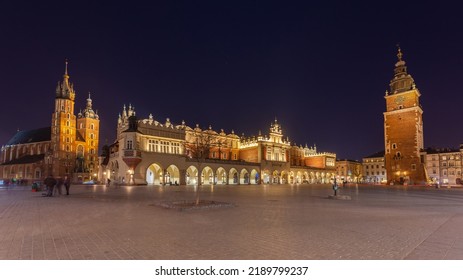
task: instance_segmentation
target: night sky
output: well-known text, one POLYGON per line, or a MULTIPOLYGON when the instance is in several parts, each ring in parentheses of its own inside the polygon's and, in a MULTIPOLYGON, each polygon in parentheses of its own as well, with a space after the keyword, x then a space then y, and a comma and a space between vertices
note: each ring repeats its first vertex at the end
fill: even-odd
POLYGON ((130 1, 101 4, 81 1, 63 1, 48 5, 41 1, 31 4, 18 1, 9 1, 0 6, 0 76, 1 110, 0 143, 5 143, 18 131, 50 126, 56 85, 63 78, 65 57, 69 60, 69 75, 76 91, 76 113, 83 108, 89 91, 101 119, 100 144, 114 142, 118 114, 125 103, 134 105, 139 117, 146 118, 151 112, 156 120, 164 121, 168 116, 174 124, 185 120, 188 125, 222 129, 249 136, 268 133, 269 125, 276 117, 290 141, 311 146, 315 143, 320 151, 335 152, 339 158, 359 159, 384 149, 383 130, 384 95, 393 76, 398 42, 401 46, 408 69, 421 93, 426 147, 456 147, 463 142, 462 116, 463 92, 463 8, 438 1, 419 1, 420 5, 408 4, 403 1, 366 2, 355 4, 339 1, 157 1, 142 3, 130 1))

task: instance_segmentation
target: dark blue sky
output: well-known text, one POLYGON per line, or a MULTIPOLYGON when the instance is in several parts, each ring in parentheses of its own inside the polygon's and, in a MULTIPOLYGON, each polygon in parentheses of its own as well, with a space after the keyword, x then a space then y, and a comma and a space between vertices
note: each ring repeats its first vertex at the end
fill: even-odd
POLYGON ((388 89, 396 60, 396 44, 400 43, 409 70, 422 94, 421 100, 424 110, 425 146, 456 147, 463 141, 462 116, 463 93, 461 85, 463 78, 463 8, 442 2, 423 1, 418 5, 392 1, 353 3, 342 1, 165 1, 110 3, 104 4, 62 1, 52 5, 42 3, 28 4, 9 1, 0 8, 0 91, 2 99, 0 142, 5 143, 16 131, 50 126, 54 103, 55 85, 62 78, 65 57, 69 59, 69 74, 77 92, 76 111, 84 107, 89 90, 101 120, 101 142, 113 143, 118 113, 124 104, 133 104, 139 117, 147 117, 151 112, 158 121, 169 117, 175 124, 185 120, 190 126, 199 125, 249 135, 267 132, 271 121, 277 117, 290 141, 300 144, 316 144, 319 150, 337 153, 338 158, 358 159, 383 149, 383 113, 385 109, 384 92, 388 89))

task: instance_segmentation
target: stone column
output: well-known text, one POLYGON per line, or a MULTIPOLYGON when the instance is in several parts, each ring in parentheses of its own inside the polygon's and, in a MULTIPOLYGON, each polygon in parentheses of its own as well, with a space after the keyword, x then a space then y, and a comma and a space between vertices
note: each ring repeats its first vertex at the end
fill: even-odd
POLYGON ((179 184, 182 185, 186 185, 186 169, 180 169, 179 172, 179 184))

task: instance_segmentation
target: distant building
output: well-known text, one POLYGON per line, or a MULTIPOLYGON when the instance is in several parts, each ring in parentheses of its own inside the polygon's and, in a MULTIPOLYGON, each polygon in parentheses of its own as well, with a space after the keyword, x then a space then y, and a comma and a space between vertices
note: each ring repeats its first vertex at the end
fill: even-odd
POLYGON ((263 135, 259 132, 258 136, 246 137, 236 135, 233 130, 229 133, 225 133, 223 129, 216 131, 210 126, 206 129, 201 129, 199 125, 193 127, 187 126, 184 121, 180 124, 174 124, 168 118, 163 122, 156 121, 151 114, 146 119, 139 119, 136 115, 135 108, 130 105, 124 108, 118 118, 116 142, 109 146, 107 159, 101 159, 104 178, 116 183, 159 185, 173 184, 188 185, 236 184, 329 183, 335 174, 335 165, 336 155, 332 153, 318 152, 316 147, 305 147, 292 145, 288 138, 283 136, 281 125, 276 120, 271 123, 268 135, 263 135))
POLYGON ((361 181, 363 176, 362 171, 362 164, 356 160, 340 159, 336 161, 336 178, 344 182, 353 182, 357 183, 361 181))
POLYGON ((384 151, 379 152, 363 158, 362 160, 363 170, 363 178, 365 183, 379 184, 383 184, 387 183, 387 171, 385 167, 384 151))
POLYGON ((427 172, 430 182, 436 184, 438 183, 444 185, 458 185, 463 184, 462 180, 463 162, 463 143, 459 149, 436 149, 430 148, 426 149, 426 168, 427 172))
POLYGON ((386 112, 384 112, 385 163, 388 182, 403 184, 419 184, 427 181, 425 171, 424 160, 419 153, 424 149, 423 136, 423 121, 422 117, 423 113, 419 99, 421 95, 411 75, 407 73, 407 68, 402 58, 402 53, 399 47, 397 56, 399 61, 395 64, 394 77, 390 83, 390 91, 386 91, 385 97, 386 101, 386 112))
POLYGON ((76 115, 74 113, 75 92, 73 86, 69 81, 66 62, 65 72, 62 81, 56 86, 55 107, 51 120, 51 127, 47 127, 24 131, 19 131, 1 148, 0 167, 0 175, 4 182, 14 181, 27 182, 35 180, 41 180, 48 175, 59 176, 71 175, 74 181, 82 181, 94 179, 98 168, 99 117, 92 107, 92 101, 89 95, 85 109, 76 115))

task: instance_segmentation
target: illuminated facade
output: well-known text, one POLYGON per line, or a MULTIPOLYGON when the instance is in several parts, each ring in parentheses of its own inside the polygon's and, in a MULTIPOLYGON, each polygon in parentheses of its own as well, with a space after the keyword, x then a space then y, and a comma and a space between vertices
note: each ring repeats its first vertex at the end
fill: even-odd
POLYGON ((344 159, 342 160, 337 160, 336 163, 336 177, 338 180, 338 182, 349 182, 358 183, 363 180, 362 179, 363 172, 362 171, 362 163, 359 162, 355 160, 350 160, 344 159))
POLYGON ((362 160, 363 172, 363 180, 365 183, 382 184, 387 184, 387 171, 385 167, 385 162, 384 151, 379 152, 363 158, 362 160))
POLYGON ((402 53, 399 47, 397 56, 399 61, 395 64, 394 77, 390 83, 390 92, 386 91, 385 97, 386 101, 386 112, 384 112, 385 165, 387 172, 387 181, 390 182, 404 184, 418 184, 426 182, 426 178, 424 160, 420 153, 423 149, 423 122, 422 118, 423 112, 419 101, 420 93, 416 86, 412 77, 407 72, 407 68, 402 58, 402 53))
POLYGON ((99 117, 92 107, 92 101, 89 95, 85 109, 76 116, 74 112, 75 92, 72 84, 69 80, 67 61, 62 81, 58 83, 56 90, 54 111, 52 115, 50 127, 18 132, 7 144, 2 146, 0 173, 4 180, 28 180, 41 180, 50 174, 61 177, 71 174, 75 182, 93 179, 97 173, 98 161, 99 117))
POLYGON ((459 149, 434 149, 428 148, 426 151, 426 168, 430 183, 444 185, 459 185, 463 184, 462 178, 463 166, 463 143, 459 149))
POLYGON ((268 135, 261 135, 250 137, 238 136, 234 132, 226 133, 222 130, 216 131, 211 128, 201 129, 199 125, 191 127, 184 123, 174 124, 168 119, 164 122, 156 121, 151 114, 145 119, 138 119, 134 107, 124 107, 118 119, 116 142, 109 147, 108 158, 103 161, 103 168, 100 175, 114 182, 132 184, 152 184, 156 185, 175 184, 186 185, 207 184, 243 184, 328 183, 334 175, 336 155, 332 153, 318 153, 316 147, 311 148, 292 145, 287 137, 283 136, 281 125, 276 120, 271 123, 268 135))

